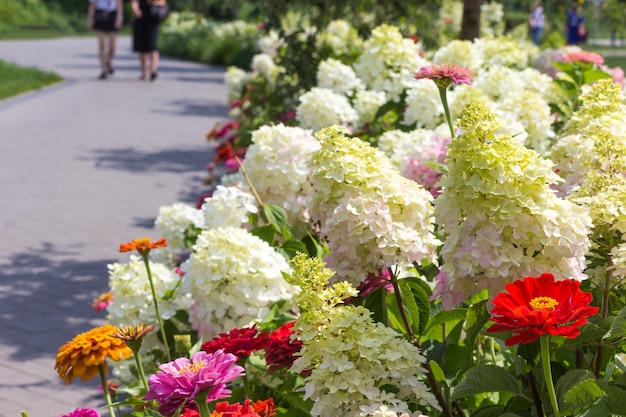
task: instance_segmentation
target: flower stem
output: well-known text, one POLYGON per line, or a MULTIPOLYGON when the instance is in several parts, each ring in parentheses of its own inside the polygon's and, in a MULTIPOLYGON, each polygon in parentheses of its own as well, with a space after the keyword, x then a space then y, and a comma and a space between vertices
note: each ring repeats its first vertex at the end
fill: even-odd
POLYGON ((106 404, 110 415, 110 417, 116 417, 114 409, 112 405, 111 397, 109 392, 104 364, 100 364, 98 367, 100 377, 106 404))
POLYGON ((242 377, 243 386, 245 394, 247 399, 253 400, 252 392, 251 387, 246 374, 245 373, 242 377))
POLYGON ((456 138, 455 137, 454 128, 452 122, 448 104, 447 97, 447 88, 442 87, 438 87, 439 92, 443 107, 444 107, 445 116, 447 121, 451 136, 452 139, 456 138))
MULTIPOLYGON (((421 349, 419 343, 412 330, 404 309, 402 298, 396 275, 393 270, 390 268, 388 269, 395 296, 402 319, 408 335, 412 343, 419 349, 421 349)), ((436 398, 442 410, 442 416, 447 417, 451 417, 452 415, 444 398, 440 390, 429 363, 427 359, 422 365, 426 371, 428 380, 433 394, 436 398)))
POLYGON ((162 339, 165 346, 166 354, 168 361, 171 361, 171 355, 165 331, 159 309, 151 272, 149 264, 148 255, 143 253, 141 253, 146 269, 151 290, 155 311, 157 318, 162 339))
POLYGON ((138 348, 137 350, 133 350, 133 355, 137 366, 138 372, 145 389, 148 390, 149 388, 148 382, 145 373, 141 359, 141 356, 138 348))
POLYGON ((199 393, 194 397, 194 401, 197 405, 200 417, 210 417, 210 413, 207 402, 208 390, 199 393))
POLYGON ((554 417, 560 417, 560 416, 552 375, 550 361, 550 338, 549 334, 545 334, 540 336, 541 358, 544 378, 553 410, 554 417))

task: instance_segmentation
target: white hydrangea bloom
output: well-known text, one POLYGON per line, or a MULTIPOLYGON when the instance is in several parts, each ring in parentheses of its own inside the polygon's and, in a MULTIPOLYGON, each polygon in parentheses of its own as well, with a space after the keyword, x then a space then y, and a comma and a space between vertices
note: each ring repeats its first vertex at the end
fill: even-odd
POLYGON ((443 121, 443 117, 444 111, 438 89, 435 83, 428 79, 416 80, 415 84, 407 90, 406 107, 402 123, 405 125, 411 125, 415 123, 420 127, 424 127, 428 129, 433 129, 443 121))
POLYGON ((290 272, 290 268, 285 259, 264 241, 243 229, 232 227, 204 230, 199 236, 189 259, 180 266, 185 273, 180 289, 191 294, 192 303, 190 311, 190 320, 192 327, 198 331, 201 337, 207 339, 234 328, 246 327, 265 316, 273 303, 291 298, 296 289, 285 282, 282 274, 290 272))
MULTIPOLYGON (((140 322, 152 324, 158 327, 158 322, 152 300, 152 294, 145 265, 142 258, 136 255, 131 255, 128 263, 115 263, 107 265, 109 273, 109 283, 110 291, 113 295, 113 301, 107 308, 109 321, 114 325, 119 326, 131 325, 140 322)), ((177 310, 187 309, 190 304, 184 292, 177 289, 172 298, 165 300, 163 298, 167 292, 175 288, 180 279, 179 275, 169 268, 162 264, 150 261, 150 269, 162 319, 166 320, 174 316, 177 310)))
POLYGON ((264 36, 258 41, 259 48, 261 52, 268 55, 273 58, 276 58, 278 48, 282 46, 284 42, 283 41, 277 31, 271 30, 264 36))
POLYGON ((420 152, 422 148, 421 144, 434 136, 434 131, 423 129, 417 129, 409 132, 405 132, 400 130, 393 130, 385 131, 378 140, 378 150, 383 151, 390 161, 399 171, 403 171, 406 167, 409 156, 420 152))
POLYGON ((317 131, 332 125, 352 125, 358 121, 358 115, 345 96, 335 93, 331 90, 323 88, 314 87, 299 98, 300 103, 296 110, 296 117, 302 128, 317 131))
POLYGON ((228 94, 228 98, 230 102, 240 97, 243 88, 246 83, 251 79, 251 75, 245 71, 235 66, 229 66, 224 76, 225 82, 229 89, 228 94))
POLYGON ((352 68, 335 59, 329 58, 320 63, 317 70, 317 87, 324 88, 331 90, 336 93, 341 94, 352 95, 353 92, 364 89, 364 84, 356 75, 356 74, 352 68))
POLYGON ((478 73, 482 65, 482 56, 472 42, 467 40, 452 40, 452 41, 443 46, 436 51, 433 57, 433 62, 437 64, 456 64, 467 68, 474 74, 478 73))
POLYGON ((359 78, 364 81, 369 89, 386 92, 389 100, 398 101, 402 92, 413 83, 415 71, 429 63, 419 55, 419 47, 413 40, 404 38, 397 27, 382 25, 374 29, 370 39, 366 41, 365 50, 354 67, 359 78))
POLYGON ((362 48, 363 40, 358 36, 358 32, 350 23, 345 20, 338 19, 330 22, 324 31, 319 36, 317 39, 317 45, 319 49, 325 46, 330 48, 334 56, 340 56, 348 54, 352 51, 359 50, 362 48))
POLYGON ((481 90, 493 100, 498 100, 513 92, 520 92, 525 90, 526 84, 523 79, 519 76, 519 72, 514 69, 503 66, 493 66, 473 79, 474 87, 481 90))
POLYGON ((310 168, 308 164, 314 151, 318 150, 320 146, 310 131, 297 127, 288 127, 281 124, 273 126, 263 126, 252 133, 252 143, 249 147, 243 162, 243 166, 261 199, 265 203, 281 206, 287 213, 292 224, 295 220, 308 221, 309 217, 306 205, 313 191, 310 179, 310 168))
POLYGON ((310 210, 312 219, 321 224, 320 234, 326 239, 331 252, 324 258, 341 278, 357 285, 365 279, 368 273, 376 273, 397 264, 402 265, 416 261, 436 262, 436 248, 439 243, 433 234, 431 195, 417 184, 401 176, 384 154, 357 138, 348 138, 337 126, 322 130, 316 136, 323 146, 312 158, 314 192, 310 210))
POLYGON ((481 6, 480 25, 481 37, 493 37, 502 36, 505 28, 504 21, 504 12, 502 4, 494 1, 490 2, 484 2, 481 6))
POLYGON ((353 106, 358 115, 360 124, 368 123, 373 121, 379 108, 387 102, 386 94, 383 92, 368 90, 361 90, 356 93, 353 102, 353 106))
POLYGON ((273 80, 276 75, 276 71, 277 67, 271 55, 264 53, 253 55, 251 66, 252 71, 262 75, 269 80, 273 80))
POLYGON ((559 197, 565 197, 578 189, 586 176, 587 172, 587 167, 589 163, 593 164, 597 161, 598 157, 594 152, 595 144, 593 137, 585 136, 577 133, 558 137, 551 149, 550 155, 556 166, 556 170, 561 177, 566 180, 562 183, 556 185, 559 197))
POLYGON ((243 224, 248 222, 248 217, 250 213, 258 213, 255 197, 250 193, 237 186, 226 187, 218 184, 213 195, 205 200, 201 208, 204 215, 205 227, 209 228, 226 227, 226 226, 239 227, 243 224))
POLYGON ((456 120, 461 114, 466 105, 470 102, 474 102, 479 103, 489 108, 494 109, 496 108, 496 104, 483 89, 479 88, 474 85, 470 86, 463 84, 455 86, 454 90, 448 91, 448 101, 452 120, 456 120))
POLYGON ((552 129, 552 112, 548 103, 535 91, 515 91, 505 95, 498 103, 499 110, 512 114, 516 120, 521 123, 528 135, 526 142, 527 146, 543 155, 547 154, 552 144, 552 140, 555 135, 552 129))
POLYGON ((522 46, 520 43, 505 37, 499 37, 497 38, 478 38, 473 41, 477 49, 482 56, 483 63, 483 67, 488 68, 496 66, 503 66, 520 69, 527 68, 539 51, 537 47, 528 42, 528 45, 522 46))
POLYGON ((204 217, 202 211, 184 203, 176 203, 170 206, 163 206, 159 208, 159 213, 155 221, 155 227, 168 242, 167 248, 174 249, 181 249, 185 248, 184 238, 186 230, 192 226, 198 228, 202 227, 204 223, 204 217))

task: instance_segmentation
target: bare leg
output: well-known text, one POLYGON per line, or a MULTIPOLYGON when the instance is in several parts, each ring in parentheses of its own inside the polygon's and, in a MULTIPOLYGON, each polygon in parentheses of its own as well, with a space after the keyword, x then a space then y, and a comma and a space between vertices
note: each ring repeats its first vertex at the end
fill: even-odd
POLYGON ((105 48, 105 39, 106 35, 104 32, 98 31, 98 45, 100 64, 101 65, 102 73, 106 73, 107 65, 107 59, 105 48))
POLYGON ((158 70, 159 62, 160 55, 158 50, 157 50, 150 52, 151 57, 150 68, 151 74, 156 74, 158 70))
POLYGON ((116 36, 115 32, 111 32, 110 34, 109 32, 109 40, 108 61, 108 69, 109 73, 113 74, 113 70, 112 61, 115 55, 116 47, 116 36))
POLYGON ((141 69, 141 79, 145 79, 147 76, 147 54, 145 53, 139 53, 139 57, 141 69))

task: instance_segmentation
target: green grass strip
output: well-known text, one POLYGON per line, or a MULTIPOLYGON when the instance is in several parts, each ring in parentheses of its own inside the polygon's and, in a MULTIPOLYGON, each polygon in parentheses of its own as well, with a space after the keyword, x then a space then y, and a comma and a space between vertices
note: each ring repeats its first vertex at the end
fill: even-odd
POLYGON ((43 88, 48 85, 62 81, 62 77, 52 72, 41 71, 37 69, 21 67, 15 64, 0 60, 0 100, 26 92, 43 88))

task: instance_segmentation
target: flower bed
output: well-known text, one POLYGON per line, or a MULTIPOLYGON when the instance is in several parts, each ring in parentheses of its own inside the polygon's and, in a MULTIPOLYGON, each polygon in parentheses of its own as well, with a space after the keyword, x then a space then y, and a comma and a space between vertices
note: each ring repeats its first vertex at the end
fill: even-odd
MULTIPOLYGON (((600 57, 572 48, 543 53, 527 43, 503 37, 451 42, 436 51, 424 51, 416 40, 404 38, 394 26, 382 25, 360 44, 361 54, 342 61, 340 52, 319 63, 317 85, 292 98, 295 82, 280 67, 285 52, 269 50, 253 60, 252 71, 230 68, 227 73, 233 121, 212 130, 210 140, 219 140, 216 164, 229 171, 197 208, 177 203, 160 209, 155 227, 164 240, 138 239, 120 246, 120 251, 136 251, 127 264, 110 265, 110 295, 100 297, 94 305, 107 308, 110 324, 78 336, 58 351, 57 368, 65 382, 99 376, 107 387, 107 359, 120 386, 113 391, 117 404, 105 389, 110 414, 166 416, 496 416, 589 416, 626 415, 626 298, 624 293, 626 208, 626 107, 621 85, 612 80, 600 57), (543 63, 551 55, 543 73, 530 65, 543 63)), ((78 410, 73 415, 92 415, 93 410, 78 410)))

